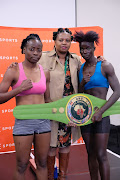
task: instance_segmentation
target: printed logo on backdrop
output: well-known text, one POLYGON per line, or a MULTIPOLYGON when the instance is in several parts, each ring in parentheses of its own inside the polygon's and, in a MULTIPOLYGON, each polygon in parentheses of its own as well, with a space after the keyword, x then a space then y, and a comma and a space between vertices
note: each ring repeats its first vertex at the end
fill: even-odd
POLYGON ((14 126, 9 126, 7 127, 0 127, 0 134, 2 132, 14 130, 13 129, 14 126))
POLYGON ((7 127, 2 127, 1 131, 13 130, 13 127, 15 126, 11 126, 7 127))
POLYGON ((16 39, 3 38, 0 38, 0 42, 13 42, 11 43, 15 42, 15 43, 19 41, 16 39))
POLYGON ((0 112, 5 113, 9 113, 13 112, 13 109, 2 109, 2 111, 0 112))
POLYGON ((0 56, 0 60, 18 60, 18 56, 0 56))
POLYGON ((49 39, 49 41, 47 38, 46 40, 42 40, 42 43, 54 43, 54 40, 49 39))
POLYGON ((15 144, 13 143, 8 143, 4 144, 0 144, 0 149, 6 149, 4 148, 8 149, 7 148, 15 147, 15 144))

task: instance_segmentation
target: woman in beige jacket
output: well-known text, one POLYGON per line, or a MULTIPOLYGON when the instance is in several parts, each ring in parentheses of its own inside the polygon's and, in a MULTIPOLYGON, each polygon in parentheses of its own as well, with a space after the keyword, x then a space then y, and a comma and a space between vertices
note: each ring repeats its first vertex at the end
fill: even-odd
MULTIPOLYGON (((53 102, 54 101, 58 100, 64 97, 78 92, 78 77, 77 75, 80 68, 81 62, 79 57, 75 54, 70 54, 69 49, 71 45, 72 38, 71 34, 73 33, 67 29, 59 28, 58 31, 53 33, 53 39, 55 43, 54 49, 52 51, 44 53, 43 54, 40 60, 40 64, 42 64, 43 68, 48 69, 50 72, 50 96, 53 102)), ((56 152, 57 148, 59 148, 59 175, 58 179, 62 180, 65 179, 68 165, 69 156, 71 141, 71 133, 73 142, 80 138, 81 134, 80 132, 80 128, 75 126, 73 123, 69 123, 69 125, 68 125, 54 121, 51 121, 51 139, 50 148, 48 156, 48 178, 49 180, 53 180, 54 178, 54 167, 56 152)))

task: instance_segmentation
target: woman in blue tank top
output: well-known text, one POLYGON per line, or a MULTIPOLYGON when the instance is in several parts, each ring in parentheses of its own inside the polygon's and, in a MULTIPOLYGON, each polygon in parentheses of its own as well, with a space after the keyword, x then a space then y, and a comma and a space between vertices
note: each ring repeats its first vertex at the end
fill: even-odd
POLYGON ((94 55, 95 48, 94 44, 96 43, 98 46, 99 41, 99 37, 97 33, 93 31, 90 31, 84 34, 81 30, 80 32, 76 32, 74 36, 74 40, 79 43, 81 56, 85 59, 85 63, 81 66, 79 74, 79 92, 82 93, 86 93, 102 99, 106 99, 106 96, 108 91, 109 85, 110 85, 113 91, 113 93, 106 103, 99 110, 98 108, 96 112, 93 116, 92 119, 93 123, 92 124, 81 127, 81 130, 82 134, 86 147, 88 155, 88 162, 90 173, 91 179, 94 180, 98 180, 99 178, 99 173, 102 180, 110 180, 110 170, 107 156, 107 152, 106 152, 109 134, 110 128, 110 121, 109 117, 102 118, 102 114, 115 103, 120 96, 120 87, 119 82, 115 74, 113 66, 108 62, 106 61, 101 62, 97 62, 97 60, 95 56, 94 55))

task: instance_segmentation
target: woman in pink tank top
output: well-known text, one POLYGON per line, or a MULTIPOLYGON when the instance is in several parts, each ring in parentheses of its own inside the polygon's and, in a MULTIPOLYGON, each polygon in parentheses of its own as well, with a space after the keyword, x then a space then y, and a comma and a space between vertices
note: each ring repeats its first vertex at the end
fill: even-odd
MULTIPOLYGON (((42 42, 37 34, 31 34, 25 38, 27 39, 23 39, 21 46, 22 52, 25 56, 25 60, 15 66, 8 68, 0 85, 0 102, 1 104, 6 102, 12 98, 16 96, 16 105, 37 104, 41 104, 51 102, 50 97, 49 90, 49 86, 50 76, 48 71, 44 72, 42 66, 37 63, 42 55, 42 42), (12 90, 8 92, 10 86, 12 86, 12 90)), ((47 180, 47 167, 46 163, 50 140, 50 135, 51 129, 49 120, 22 120, 16 119, 13 131, 13 136, 15 144, 16 154, 16 169, 14 175, 14 180, 21 179, 25 179, 24 175, 29 161, 30 151, 31 151, 32 143, 34 144, 34 149, 36 164, 37 165, 36 174, 38 180, 47 180)))

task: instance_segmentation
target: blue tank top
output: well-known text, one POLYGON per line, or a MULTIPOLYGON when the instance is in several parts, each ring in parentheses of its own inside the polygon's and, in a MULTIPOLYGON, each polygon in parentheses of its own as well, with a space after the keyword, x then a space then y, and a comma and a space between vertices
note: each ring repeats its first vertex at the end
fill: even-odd
MULTIPOLYGON (((101 72, 101 67, 102 61, 98 61, 100 62, 97 62, 96 67, 94 74, 90 77, 90 81, 89 82, 85 84, 84 89, 86 90, 98 87, 102 87, 109 88, 109 84, 107 78, 104 77, 101 72)), ((80 69, 79 76, 79 81, 81 82, 83 78, 83 68, 85 64, 86 63, 83 63, 80 69)))

